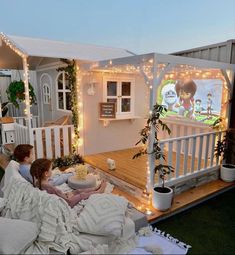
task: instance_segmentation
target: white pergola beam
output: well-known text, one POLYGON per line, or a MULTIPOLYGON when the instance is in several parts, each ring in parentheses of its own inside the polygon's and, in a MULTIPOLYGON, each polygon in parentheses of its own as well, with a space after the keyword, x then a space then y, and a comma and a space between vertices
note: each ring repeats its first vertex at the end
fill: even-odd
POLYGON ((29 70, 27 61, 27 57, 25 55, 23 58, 23 65, 24 77, 25 95, 25 105, 26 121, 28 128, 29 135, 28 133, 29 141, 29 143, 32 144, 31 137, 31 121, 30 104, 29 89, 29 85, 28 76, 29 70))

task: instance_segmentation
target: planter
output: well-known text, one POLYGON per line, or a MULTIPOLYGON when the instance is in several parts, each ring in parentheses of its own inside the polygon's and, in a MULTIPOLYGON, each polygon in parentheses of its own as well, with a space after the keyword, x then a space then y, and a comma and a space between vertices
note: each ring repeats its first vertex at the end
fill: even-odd
POLYGON ((222 164, 221 167, 220 173, 220 177, 223 181, 227 182, 231 182, 235 181, 235 165, 229 164, 222 164))
POLYGON ((169 209, 171 207, 173 196, 173 189, 172 189, 169 187, 164 187, 164 188, 157 186, 156 185, 153 189, 153 193, 152 200, 153 207, 161 211, 165 211, 169 209))

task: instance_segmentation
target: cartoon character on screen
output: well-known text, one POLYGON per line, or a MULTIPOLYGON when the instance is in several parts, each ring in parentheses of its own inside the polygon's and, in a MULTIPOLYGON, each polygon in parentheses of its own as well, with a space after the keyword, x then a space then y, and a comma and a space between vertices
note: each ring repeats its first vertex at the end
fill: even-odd
POLYGON ((207 95, 207 115, 208 119, 212 118, 212 101, 211 97, 212 99, 212 94, 209 92, 207 95))
POLYGON ((173 83, 169 83, 162 88, 161 93, 162 98, 162 102, 161 104, 167 108, 167 109, 171 111, 176 111, 177 113, 178 109, 175 106, 175 105, 177 101, 177 96, 175 88, 175 84, 173 83))
POLYGON ((177 95, 179 98, 179 104, 177 104, 177 107, 179 107, 179 115, 182 116, 184 116, 193 119, 195 118, 194 111, 194 98, 193 98, 197 89, 197 86, 193 80, 187 80, 183 82, 178 80, 175 86, 175 87, 177 95))
POLYGON ((201 106, 202 100, 200 99, 196 99, 195 102, 194 108, 194 112, 198 115, 200 115, 202 110, 202 104, 201 106))

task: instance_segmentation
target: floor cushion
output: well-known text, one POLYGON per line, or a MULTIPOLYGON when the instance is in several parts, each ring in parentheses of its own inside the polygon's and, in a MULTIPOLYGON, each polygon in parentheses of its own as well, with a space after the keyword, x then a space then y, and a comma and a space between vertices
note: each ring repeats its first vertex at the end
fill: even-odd
POLYGON ((24 252, 33 242, 37 237, 38 233, 38 229, 36 224, 31 222, 21 220, 11 219, 0 217, 0 254, 20 254, 24 252))

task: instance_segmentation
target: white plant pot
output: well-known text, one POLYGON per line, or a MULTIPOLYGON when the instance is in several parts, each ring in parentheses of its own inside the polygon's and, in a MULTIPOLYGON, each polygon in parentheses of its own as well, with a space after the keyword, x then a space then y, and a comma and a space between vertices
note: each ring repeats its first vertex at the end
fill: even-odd
POLYGON ((221 179, 226 182, 231 182, 235 181, 235 165, 229 164, 222 164, 221 166, 220 175, 221 179))
POLYGON ((152 197, 152 204, 154 208, 160 210, 160 211, 164 211, 168 210, 171 206, 173 197, 173 191, 170 187, 166 187, 164 188, 166 192, 157 191, 156 188, 158 189, 162 189, 160 188, 162 187, 156 186, 153 188, 152 197))

